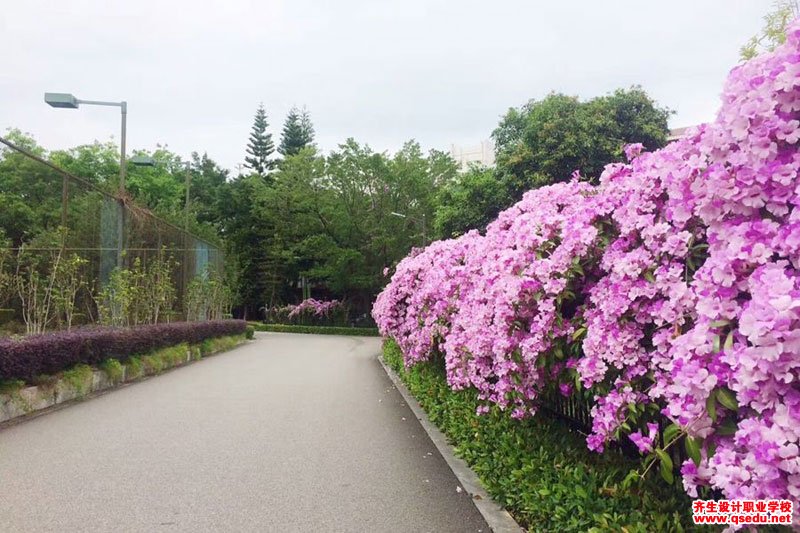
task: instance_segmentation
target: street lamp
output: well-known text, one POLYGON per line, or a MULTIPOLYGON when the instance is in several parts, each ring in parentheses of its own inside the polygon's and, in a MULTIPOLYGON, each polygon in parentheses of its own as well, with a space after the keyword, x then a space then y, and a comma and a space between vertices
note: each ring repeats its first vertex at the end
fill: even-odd
POLYGON ((55 108, 78 109, 80 104, 119 107, 121 111, 120 167, 119 182, 119 215, 117 219, 117 267, 122 268, 124 258, 125 238, 125 209, 124 202, 126 167, 126 128, 127 106, 126 101, 116 102, 82 100, 69 93, 45 93, 44 99, 47 104, 55 108))
MULTIPOLYGON (((423 213, 421 218, 421 227, 422 231, 423 247, 427 246, 426 227, 426 215, 423 213)), ((395 216, 401 218, 410 220, 414 222, 420 222, 419 220, 413 217, 409 217, 408 215, 397 212, 391 212, 390 215, 395 216)))
POLYGON ((126 164, 126 127, 127 105, 126 101, 116 102, 85 100, 78 99, 74 95, 66 93, 45 93, 44 98, 46 103, 55 108, 78 109, 80 104, 91 105, 120 107, 121 111, 121 134, 120 145, 121 143, 119 186, 120 194, 124 194, 125 190, 126 164))

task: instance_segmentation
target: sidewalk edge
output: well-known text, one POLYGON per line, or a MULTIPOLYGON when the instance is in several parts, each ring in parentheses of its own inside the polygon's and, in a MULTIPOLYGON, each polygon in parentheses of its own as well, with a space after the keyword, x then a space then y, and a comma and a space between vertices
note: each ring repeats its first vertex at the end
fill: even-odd
POLYGON ((394 371, 385 364, 380 354, 378 360, 395 387, 400 393, 460 483, 462 487, 471 497, 473 503, 494 533, 519 533, 524 531, 508 512, 488 494, 482 486, 478 477, 470 468, 463 459, 456 457, 452 447, 448 442, 446 437, 429 419, 425 412, 394 371))

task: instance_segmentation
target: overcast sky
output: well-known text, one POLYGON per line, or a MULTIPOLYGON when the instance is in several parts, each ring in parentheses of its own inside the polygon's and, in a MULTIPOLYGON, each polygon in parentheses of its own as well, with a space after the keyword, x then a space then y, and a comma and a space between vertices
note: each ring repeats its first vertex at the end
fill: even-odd
POLYGON ((555 90, 587 98, 639 83, 661 104, 675 110, 672 128, 712 120, 718 106, 718 95, 727 72, 737 63, 739 47, 762 26, 761 17, 770 9, 770 0, 619 0, 615 1, 407 0, 392 2, 377 0, 245 0, 203 1, 137 0, 5 1, 0 12, 0 131, 12 126, 31 133, 49 150, 118 137, 119 117, 114 108, 51 109, 43 101, 43 92, 71 92, 83 99, 128 100, 128 135, 130 148, 151 148, 163 144, 186 158, 191 151, 204 151, 228 169, 242 162, 255 108, 263 100, 276 140, 288 108, 306 105, 316 127, 318 144, 327 151, 350 136, 377 149, 393 151, 413 137, 426 149, 476 144, 489 135, 506 109, 555 90))

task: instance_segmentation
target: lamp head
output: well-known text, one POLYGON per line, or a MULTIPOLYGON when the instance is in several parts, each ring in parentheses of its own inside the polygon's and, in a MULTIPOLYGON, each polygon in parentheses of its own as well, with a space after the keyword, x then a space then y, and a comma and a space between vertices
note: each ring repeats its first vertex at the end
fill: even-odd
POLYGON ((62 108, 77 109, 79 106, 79 101, 74 95, 66 93, 45 93, 44 99, 46 103, 55 108, 62 108))

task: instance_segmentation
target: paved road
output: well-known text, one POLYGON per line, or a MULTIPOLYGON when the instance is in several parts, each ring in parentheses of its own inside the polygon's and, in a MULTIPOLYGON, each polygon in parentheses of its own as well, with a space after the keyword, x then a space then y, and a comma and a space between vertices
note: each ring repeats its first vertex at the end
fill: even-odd
POLYGON ((336 531, 373 532, 384 531, 489 532, 488 528, 465 492, 457 493, 457 481, 377 362, 378 339, 260 333, 255 341, 234 350, 16 425, 0 430, 0 531, 195 531, 336 531))

